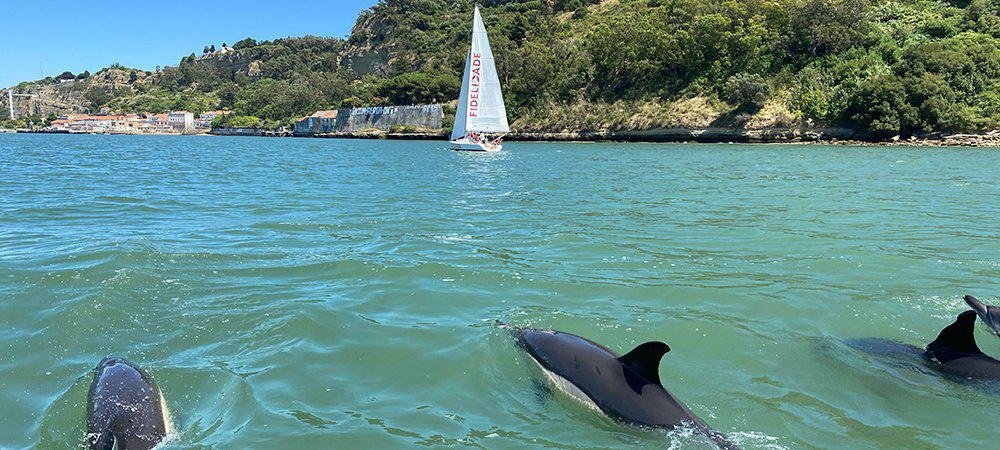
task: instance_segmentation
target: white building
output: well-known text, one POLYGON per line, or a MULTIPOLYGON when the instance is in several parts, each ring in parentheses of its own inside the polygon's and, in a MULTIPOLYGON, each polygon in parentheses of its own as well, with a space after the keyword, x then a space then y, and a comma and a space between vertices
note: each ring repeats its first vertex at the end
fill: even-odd
POLYGON ((194 127, 194 114, 186 111, 173 111, 168 114, 167 118, 167 122, 171 128, 188 130, 194 127))
POLYGON ((227 113, 227 111, 206 111, 208 112, 201 113, 194 123, 199 127, 206 128, 211 128, 211 125, 214 119, 218 117, 227 113))

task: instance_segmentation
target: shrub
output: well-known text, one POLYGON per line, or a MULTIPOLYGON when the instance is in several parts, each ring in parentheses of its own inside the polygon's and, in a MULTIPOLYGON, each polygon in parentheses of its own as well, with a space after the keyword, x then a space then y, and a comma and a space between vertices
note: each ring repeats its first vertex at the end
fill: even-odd
POLYGON ((770 86, 764 78, 758 74, 750 74, 742 73, 730 77, 723 86, 723 94, 726 101, 741 108, 750 108, 759 109, 763 107, 770 94, 770 86))
POLYGON ((890 75, 876 77, 863 81, 849 99, 844 114, 846 120, 864 129, 882 134, 889 134, 912 128, 912 124, 916 121, 917 111, 906 102, 906 90, 903 84, 897 77, 890 75))
POLYGON ((355 96, 353 97, 345 98, 340 102, 339 107, 342 108, 355 108, 364 106, 364 102, 360 99, 355 96))
POLYGON ((449 75, 431 75, 421 72, 408 72, 389 79, 379 85, 376 91, 376 95, 383 97, 391 103, 398 105, 421 104, 444 101, 457 98, 461 85, 457 76, 449 75))
POLYGON ((233 128, 257 128, 261 126, 262 122, 260 118, 253 116, 234 116, 228 119, 228 123, 226 125, 233 128))

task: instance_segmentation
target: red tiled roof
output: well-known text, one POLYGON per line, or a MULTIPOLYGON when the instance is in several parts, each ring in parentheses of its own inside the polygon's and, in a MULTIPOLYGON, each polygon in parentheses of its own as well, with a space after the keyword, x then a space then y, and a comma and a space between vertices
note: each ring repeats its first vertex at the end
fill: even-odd
POLYGON ((337 110, 322 110, 314 113, 311 117, 320 118, 337 118, 337 110))

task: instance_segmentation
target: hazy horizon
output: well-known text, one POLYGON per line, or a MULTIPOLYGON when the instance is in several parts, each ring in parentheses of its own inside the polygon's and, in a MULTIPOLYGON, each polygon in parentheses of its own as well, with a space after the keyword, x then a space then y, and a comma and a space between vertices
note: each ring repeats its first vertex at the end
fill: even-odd
POLYGON ((319 1, 296 2, 293 7, 275 5, 258 0, 237 2, 215 2, 208 4, 185 1, 181 5, 151 4, 136 8, 130 6, 136 4, 117 1, 102 1, 79 4, 68 3, 45 9, 43 14, 38 8, 27 3, 15 3, 5 7, 6 35, 0 42, 0 87, 5 87, 70 71, 76 74, 88 69, 91 73, 116 63, 139 69, 151 70, 158 66, 176 65, 180 59, 192 53, 201 54, 203 47, 211 45, 232 44, 247 37, 262 40, 308 35, 346 37, 350 32, 360 12, 376 4, 378 0, 342 0, 335 4, 319 1), (95 10, 99 10, 100 16, 95 18, 95 10))

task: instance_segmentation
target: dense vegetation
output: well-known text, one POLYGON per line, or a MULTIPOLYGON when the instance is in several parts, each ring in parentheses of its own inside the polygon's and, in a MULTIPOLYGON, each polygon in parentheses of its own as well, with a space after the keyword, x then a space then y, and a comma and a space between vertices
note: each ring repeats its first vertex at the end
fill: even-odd
MULTIPOLYGON (((481 0, 514 126, 524 130, 610 129, 709 124, 726 126, 815 125, 845 126, 887 134, 939 131, 978 131, 1000 128, 1000 0, 739 0, 481 0)), ((94 95, 95 105, 119 111, 140 111, 232 109, 231 119, 283 123, 318 109, 374 104, 404 104, 455 99, 468 42, 472 4, 471 0, 385 0, 360 16, 348 40, 309 37, 260 42, 248 39, 234 45, 235 52, 216 57, 185 57, 177 67, 166 68, 139 82, 132 91, 94 95)))

